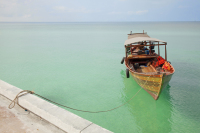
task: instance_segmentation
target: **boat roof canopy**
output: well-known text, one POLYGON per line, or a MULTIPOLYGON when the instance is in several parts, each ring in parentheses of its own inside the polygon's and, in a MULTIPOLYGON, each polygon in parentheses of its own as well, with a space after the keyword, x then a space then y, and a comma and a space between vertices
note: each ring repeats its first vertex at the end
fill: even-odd
POLYGON ((166 42, 155 38, 145 37, 135 37, 133 38, 127 39, 124 44, 125 46, 131 44, 145 41, 159 42, 167 43, 166 42))

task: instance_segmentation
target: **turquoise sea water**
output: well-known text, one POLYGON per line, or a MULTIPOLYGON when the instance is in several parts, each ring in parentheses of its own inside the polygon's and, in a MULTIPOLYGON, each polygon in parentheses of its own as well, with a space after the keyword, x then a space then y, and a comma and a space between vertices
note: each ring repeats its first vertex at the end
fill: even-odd
POLYGON ((168 60, 171 61, 176 71, 169 84, 162 93, 159 99, 156 102, 147 92, 142 89, 133 100, 124 106, 111 112, 94 114, 78 112, 68 109, 66 109, 109 130, 118 133, 126 133, 139 132, 143 133, 150 132, 160 132, 164 133, 173 132, 187 132, 196 133, 200 131, 200 72, 200 22, 126 22, 122 23, 0 23, 0 79, 20 88, 26 90, 33 90, 37 93, 56 102, 78 109, 95 111, 111 109, 124 103, 132 97, 141 87, 131 78, 126 79, 125 72, 125 66, 119 63, 124 55, 124 42, 127 38, 127 34, 132 30, 133 32, 147 32, 150 37, 157 38, 168 42, 167 48, 168 54, 168 60))

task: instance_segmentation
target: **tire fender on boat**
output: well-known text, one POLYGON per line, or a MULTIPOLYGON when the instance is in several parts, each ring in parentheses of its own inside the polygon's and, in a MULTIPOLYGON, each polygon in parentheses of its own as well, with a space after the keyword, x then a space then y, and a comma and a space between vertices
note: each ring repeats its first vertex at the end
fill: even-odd
POLYGON ((121 64, 125 63, 124 62, 125 57, 123 57, 121 61, 121 64))
POLYGON ((129 78, 129 69, 126 69, 126 77, 129 78))

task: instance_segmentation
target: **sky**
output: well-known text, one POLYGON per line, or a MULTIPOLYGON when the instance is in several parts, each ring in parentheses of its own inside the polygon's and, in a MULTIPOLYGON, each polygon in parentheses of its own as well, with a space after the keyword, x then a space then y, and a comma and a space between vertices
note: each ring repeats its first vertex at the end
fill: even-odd
POLYGON ((200 0, 97 0, 36 0, 0 0, 0 22, 115 22, 150 21, 200 21, 200 0))

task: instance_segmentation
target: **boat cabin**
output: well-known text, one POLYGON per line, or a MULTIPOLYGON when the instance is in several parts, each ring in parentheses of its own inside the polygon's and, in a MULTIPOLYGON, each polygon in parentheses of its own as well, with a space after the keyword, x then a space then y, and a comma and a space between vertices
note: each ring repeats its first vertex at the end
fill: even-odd
POLYGON ((149 37, 143 30, 143 33, 132 33, 128 34, 128 40, 126 40, 124 44, 125 48, 125 60, 126 64, 130 71, 132 70, 132 71, 140 73, 152 73, 159 72, 157 73, 163 72, 168 73, 166 72, 171 72, 172 70, 173 69, 169 68, 165 69, 163 66, 164 64, 169 66, 170 67, 172 66, 168 63, 167 64, 165 63, 167 60, 167 50, 166 48, 167 42, 154 38, 149 37), (160 46, 165 46, 165 59, 163 59, 160 55, 160 46), (155 50, 157 47, 158 53, 155 53, 155 50))

